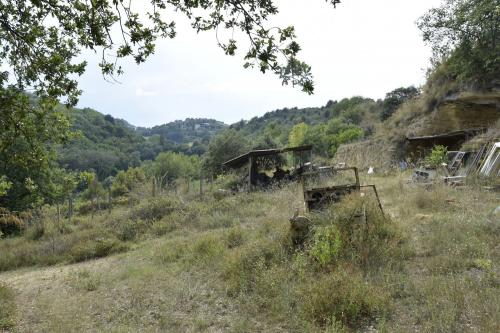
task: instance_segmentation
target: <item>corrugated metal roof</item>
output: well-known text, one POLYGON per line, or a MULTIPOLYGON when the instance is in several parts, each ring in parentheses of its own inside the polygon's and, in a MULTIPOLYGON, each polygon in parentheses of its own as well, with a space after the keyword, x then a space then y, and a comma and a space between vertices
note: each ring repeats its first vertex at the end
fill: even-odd
POLYGON ((239 156, 227 161, 222 164, 223 166, 233 168, 237 168, 241 167, 247 163, 251 157, 259 157, 275 155, 284 153, 289 152, 308 151, 312 151, 312 145, 303 145, 305 146, 291 147, 276 149, 254 150, 239 156))

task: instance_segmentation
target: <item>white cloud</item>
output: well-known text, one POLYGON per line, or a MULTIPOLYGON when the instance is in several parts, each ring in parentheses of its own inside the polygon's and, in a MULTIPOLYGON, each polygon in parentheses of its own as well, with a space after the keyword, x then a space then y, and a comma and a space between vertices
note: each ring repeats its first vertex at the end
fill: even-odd
POLYGON ((151 96, 155 96, 158 95, 158 91, 150 89, 145 89, 141 87, 137 87, 135 91, 135 95, 139 97, 151 96))

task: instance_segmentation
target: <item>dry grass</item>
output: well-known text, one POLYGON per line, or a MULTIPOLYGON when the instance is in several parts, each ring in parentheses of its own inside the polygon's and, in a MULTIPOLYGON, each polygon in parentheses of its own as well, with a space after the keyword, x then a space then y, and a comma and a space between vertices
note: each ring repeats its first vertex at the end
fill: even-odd
MULTIPOLYGON (((352 213, 359 210, 360 201, 353 199, 334 210, 311 216, 318 230, 332 230, 322 233, 333 237, 310 237, 303 250, 293 250, 288 233, 288 218, 295 207, 302 206, 300 189, 293 186, 282 190, 234 196, 218 200, 211 199, 183 201, 178 209, 163 216, 140 217, 129 243, 132 250, 95 261, 40 269, 28 269, 3 273, 0 280, 15 291, 18 318, 17 331, 83 332, 92 331, 127 332, 343 332, 360 331, 401 332, 498 332, 500 286, 498 277, 500 261, 498 243, 500 228, 490 213, 498 203, 498 195, 475 188, 462 190, 439 186, 429 190, 411 187, 405 183, 406 174, 389 177, 374 177, 368 181, 377 183, 389 221, 384 221, 375 213, 367 213, 367 223, 353 223, 352 213)), ((119 229, 120 224, 130 222, 128 210, 121 209, 96 219, 101 227, 119 229)), ((131 210, 136 214, 152 203, 142 203, 131 210)), ((1 241, 11 244, 13 239, 1 241)))
POLYGON ((409 175, 400 175, 391 179, 375 179, 380 185, 386 205, 410 238, 416 254, 406 260, 404 273, 386 277, 389 283, 395 285, 394 300, 395 312, 388 324, 389 331, 402 332, 414 331, 435 332, 489 332, 498 331, 500 323, 498 298, 500 298, 499 277, 500 253, 498 247, 500 227, 490 213, 498 204, 498 194, 485 191, 480 187, 475 188, 457 189, 438 185, 429 190, 404 184, 404 179, 409 175))
POLYGON ((15 312, 16 312, 14 300, 14 295, 11 289, 0 283, 0 331, 11 329, 15 324, 15 312))

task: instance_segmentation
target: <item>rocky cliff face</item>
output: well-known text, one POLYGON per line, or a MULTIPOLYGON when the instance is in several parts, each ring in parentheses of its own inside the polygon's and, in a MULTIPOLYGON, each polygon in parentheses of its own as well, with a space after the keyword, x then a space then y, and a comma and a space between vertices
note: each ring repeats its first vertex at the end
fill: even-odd
POLYGON ((500 91, 486 92, 464 92, 447 97, 437 107, 435 111, 430 114, 428 121, 428 126, 426 126, 424 132, 419 134, 430 135, 459 130, 478 128, 491 128, 500 118, 500 91))
MULTIPOLYGON (((402 115, 391 123, 385 124, 386 128, 382 128, 369 140, 340 146, 334 160, 336 162, 342 162, 352 166, 357 166, 362 169, 371 166, 385 170, 397 167, 398 161, 405 158, 407 148, 406 137, 435 135, 468 129, 486 129, 482 137, 488 133, 488 140, 500 140, 500 89, 486 92, 469 91, 457 93, 446 97, 436 105, 432 111, 416 110, 413 106, 413 114, 402 115)), ((467 147, 475 147, 473 144, 467 147)))

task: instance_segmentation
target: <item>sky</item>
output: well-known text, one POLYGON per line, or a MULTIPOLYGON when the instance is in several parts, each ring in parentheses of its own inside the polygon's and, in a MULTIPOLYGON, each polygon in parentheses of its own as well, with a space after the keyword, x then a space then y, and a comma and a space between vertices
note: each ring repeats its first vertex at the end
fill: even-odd
POLYGON ((415 22, 427 10, 440 4, 440 0, 345 0, 335 9, 323 0, 277 0, 280 12, 271 23, 282 26, 294 25, 302 50, 299 57, 312 66, 316 92, 311 96, 303 93, 299 87, 282 86, 280 79, 271 73, 263 74, 256 69, 243 69, 243 51, 234 57, 226 56, 217 46, 215 32, 196 33, 182 16, 173 17, 177 23, 177 38, 159 41, 154 55, 141 65, 128 61, 120 62, 126 73, 119 78, 120 83, 111 83, 104 80, 97 65, 99 56, 87 52, 82 55, 88 62, 87 71, 78 81, 83 92, 78 107, 91 107, 102 113, 126 120, 136 126, 152 126, 187 118, 213 118, 229 124, 286 107, 309 107, 325 105, 330 100, 339 100, 346 97, 361 96, 377 99, 384 97, 386 93, 398 87, 423 84, 431 53, 429 47, 424 44, 415 22))

